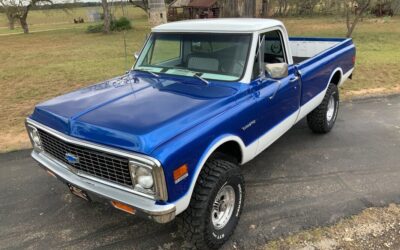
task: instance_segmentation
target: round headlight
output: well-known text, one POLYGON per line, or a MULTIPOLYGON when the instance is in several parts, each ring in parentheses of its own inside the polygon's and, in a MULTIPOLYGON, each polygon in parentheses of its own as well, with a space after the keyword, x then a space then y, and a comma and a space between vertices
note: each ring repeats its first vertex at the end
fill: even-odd
POLYGON ((138 167, 136 170, 136 176, 137 184, 146 189, 148 189, 152 188, 154 183, 152 174, 150 169, 149 169, 142 167, 138 167))
MULTIPOLYGON (((132 161, 130 163, 130 170, 133 184, 135 188, 142 189, 152 189, 154 184, 153 176, 152 173, 152 169, 140 165, 132 161)), ((150 191, 152 190, 147 190, 150 191)))

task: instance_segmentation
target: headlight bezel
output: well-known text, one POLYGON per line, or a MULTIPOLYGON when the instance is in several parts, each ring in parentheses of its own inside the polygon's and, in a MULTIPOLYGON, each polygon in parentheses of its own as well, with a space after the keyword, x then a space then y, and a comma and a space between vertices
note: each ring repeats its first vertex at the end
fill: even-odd
POLYGON ((29 124, 26 124, 26 126, 29 138, 33 147, 33 149, 39 152, 43 150, 42 146, 42 142, 40 136, 40 135, 37 128, 29 124))
POLYGON ((137 159, 129 159, 129 169, 132 182, 132 190, 148 195, 153 196, 157 200, 161 200, 166 201, 168 198, 166 187, 165 178, 164 174, 163 169, 159 163, 155 162, 151 164, 142 162, 137 159), (134 176, 132 176, 132 172, 135 171, 135 175, 138 168, 143 168, 150 172, 152 178, 153 184, 150 188, 146 188, 141 185, 138 185, 138 183, 134 176))
POLYGON ((132 188, 137 191, 145 193, 151 195, 155 195, 154 178, 153 173, 153 169, 151 166, 138 162, 139 161, 130 160, 129 163, 129 169, 132 182, 132 188), (146 176, 151 176, 152 180, 152 184, 149 188, 142 184, 144 183, 139 183, 139 177, 143 177, 145 175, 143 174, 139 174, 139 172, 146 172, 149 174, 146 176))

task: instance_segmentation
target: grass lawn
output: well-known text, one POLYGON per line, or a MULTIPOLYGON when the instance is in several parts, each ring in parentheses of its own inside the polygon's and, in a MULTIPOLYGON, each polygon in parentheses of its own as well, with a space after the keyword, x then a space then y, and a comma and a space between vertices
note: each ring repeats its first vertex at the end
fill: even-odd
MULTIPOLYGON (((25 117, 31 113, 35 104, 66 92, 124 73, 134 62, 133 53, 140 49, 150 28, 147 22, 146 14, 139 9, 131 7, 127 9, 128 16, 132 19, 133 29, 126 33, 128 48, 128 61, 124 60, 123 33, 116 33, 107 36, 100 34, 88 34, 84 32, 88 24, 72 24, 73 18, 82 17, 87 21, 86 14, 89 8, 79 8, 72 10, 68 13, 58 10, 40 11, 32 11, 28 18, 33 33, 28 35, 20 34, 10 34, 6 27, 6 21, 4 16, 0 16, 0 84, 1 88, 0 115, 0 151, 6 151, 29 146, 28 139, 25 134, 24 123, 25 117)), ((357 67, 353 80, 346 83, 341 93, 346 96, 363 95, 370 93, 400 92, 400 50, 397 45, 400 38, 400 17, 390 19, 367 19, 358 26, 354 34, 354 40, 358 49, 357 58, 357 67)), ((345 25, 343 20, 333 18, 295 19, 283 19, 291 36, 311 36, 342 37, 345 32, 345 25)), ((115 16, 120 16, 122 12, 120 8, 116 8, 113 12, 115 16)), ((19 28, 10 33, 22 32, 19 28)))
MULTIPOLYGON (((29 12, 28 19, 29 27, 32 32, 43 30, 68 28, 79 27, 83 25, 73 25, 73 19, 81 17, 88 23, 88 14, 91 12, 97 12, 101 13, 102 11, 101 7, 87 7, 85 8, 76 8, 64 10, 59 9, 51 10, 47 10, 33 11, 29 12)), ((139 9, 132 6, 128 6, 124 8, 125 16, 143 25, 147 23, 146 14, 139 9)), ((20 27, 18 22, 16 22, 15 27, 16 29, 12 31, 9 30, 7 26, 7 20, 4 14, 0 13, 0 34, 16 33, 20 33, 23 31, 20 27)), ((121 7, 117 6, 112 6, 111 11, 112 15, 117 17, 122 16, 123 12, 121 7)))

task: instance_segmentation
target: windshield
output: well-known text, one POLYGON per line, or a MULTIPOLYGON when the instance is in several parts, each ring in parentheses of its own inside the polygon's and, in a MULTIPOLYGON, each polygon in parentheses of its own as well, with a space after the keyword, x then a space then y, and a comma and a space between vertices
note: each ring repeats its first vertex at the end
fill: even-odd
POLYGON ((180 34, 154 33, 147 42, 135 66, 135 69, 149 71, 155 73, 162 73, 174 75, 197 76, 206 79, 228 81, 236 81, 240 79, 244 73, 251 40, 251 34, 180 34))

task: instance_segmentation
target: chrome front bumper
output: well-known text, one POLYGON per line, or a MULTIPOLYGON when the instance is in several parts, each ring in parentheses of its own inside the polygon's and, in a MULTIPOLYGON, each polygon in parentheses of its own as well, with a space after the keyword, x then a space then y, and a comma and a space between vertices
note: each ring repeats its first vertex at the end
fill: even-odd
POLYGON ((35 151, 32 151, 31 156, 43 167, 53 173, 56 177, 62 181, 73 185, 89 193, 89 197, 94 195, 110 201, 117 201, 128 205, 134 207, 136 211, 135 214, 155 221, 159 223, 166 223, 174 219, 176 208, 174 204, 169 204, 161 205, 156 203, 156 201, 148 198, 137 195, 131 193, 84 177, 79 176, 68 169, 68 167, 60 162, 49 157, 44 153, 39 153, 35 151))

